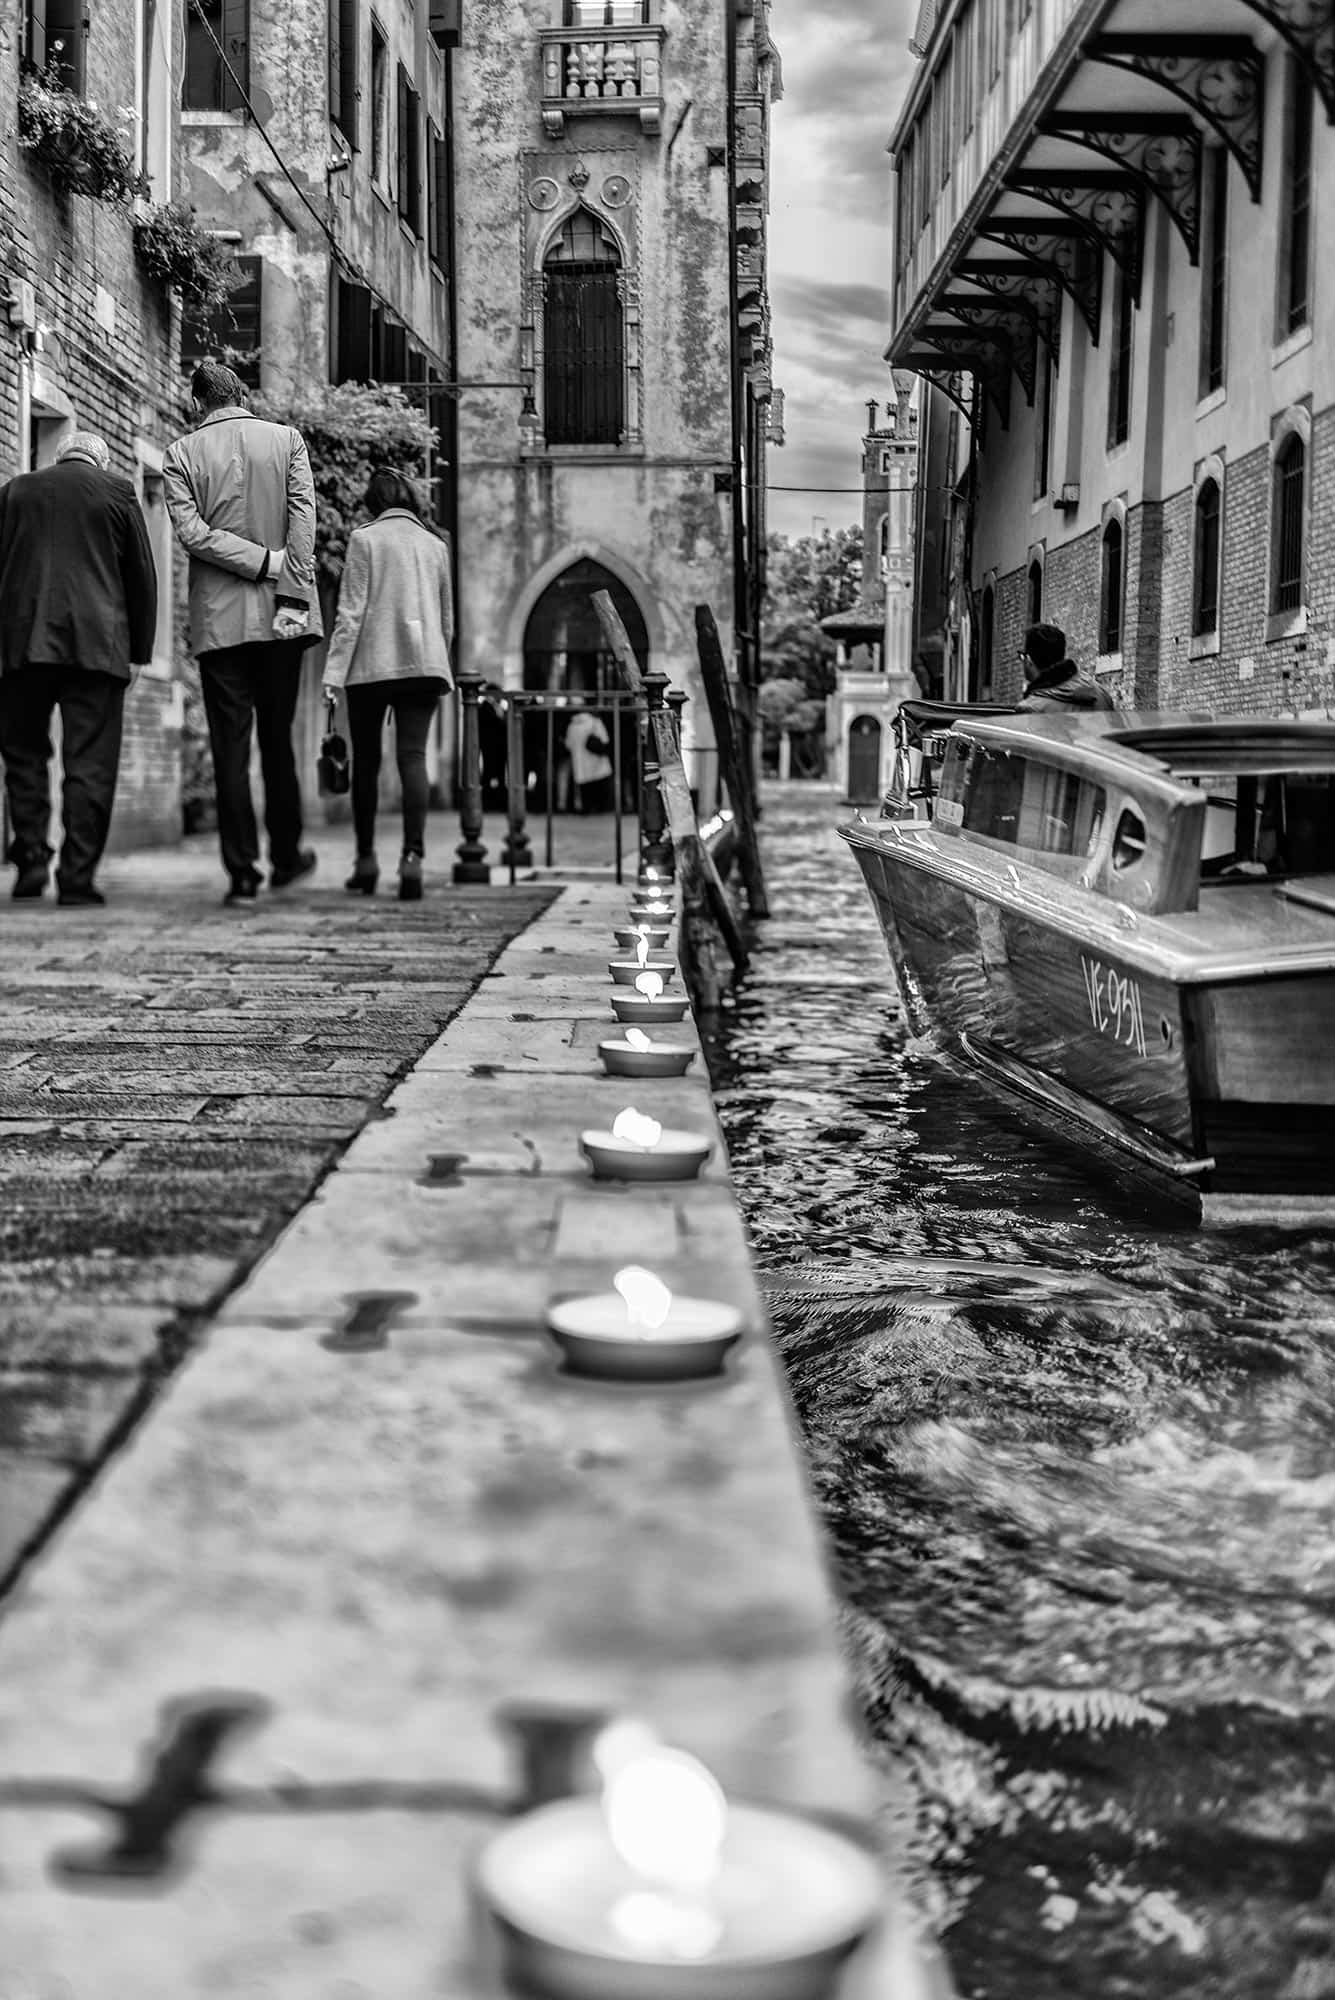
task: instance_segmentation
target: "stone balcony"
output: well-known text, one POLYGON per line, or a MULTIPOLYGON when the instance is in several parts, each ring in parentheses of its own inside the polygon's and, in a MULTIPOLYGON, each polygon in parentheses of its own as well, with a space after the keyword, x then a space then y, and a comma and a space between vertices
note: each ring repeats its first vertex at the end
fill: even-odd
POLYGON ((658 23, 600 27, 567 26, 542 30, 543 73, 541 107, 544 128, 551 138, 562 136, 566 117, 613 114, 637 117, 643 131, 651 136, 660 132, 663 106, 661 63, 664 28, 658 23))

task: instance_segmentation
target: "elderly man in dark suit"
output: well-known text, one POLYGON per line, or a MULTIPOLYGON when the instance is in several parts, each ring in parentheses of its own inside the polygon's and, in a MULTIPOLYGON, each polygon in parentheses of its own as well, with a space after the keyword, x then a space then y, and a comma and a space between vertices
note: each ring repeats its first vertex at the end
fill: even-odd
POLYGON ((93 879, 108 835, 119 765, 124 697, 135 670, 151 658, 157 618, 157 575, 143 515, 130 481, 109 471, 110 449, 96 433, 76 431, 61 443, 54 466, 15 477, 0 490, 0 747, 12 832, 8 858, 18 867, 13 896, 33 900, 45 892, 49 870, 51 715, 58 707, 62 724, 63 836, 57 872, 58 901, 67 907, 103 904, 93 879))

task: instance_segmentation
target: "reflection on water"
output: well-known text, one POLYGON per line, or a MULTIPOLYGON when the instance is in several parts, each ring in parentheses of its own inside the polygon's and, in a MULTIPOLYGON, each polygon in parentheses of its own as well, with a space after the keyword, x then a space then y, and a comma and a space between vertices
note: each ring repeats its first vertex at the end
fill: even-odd
POLYGON ((886 953, 854 862, 833 832, 841 810, 829 787, 783 786, 767 794, 763 846, 773 915, 709 1053, 732 1163, 793 1387, 846 1598, 868 1714, 909 1801, 907 1832, 961 1992, 991 1999, 1335 2000, 1335 1232, 1208 1231, 1092 1170, 1079 1150, 1035 1133, 980 1086, 953 1076, 905 1035, 886 953))

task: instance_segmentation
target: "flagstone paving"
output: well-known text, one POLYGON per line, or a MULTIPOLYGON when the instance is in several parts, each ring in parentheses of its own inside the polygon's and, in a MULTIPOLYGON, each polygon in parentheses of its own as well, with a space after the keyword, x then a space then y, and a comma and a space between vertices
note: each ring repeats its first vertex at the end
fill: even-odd
POLYGON ((53 904, 0 905, 0 1585, 3 1589, 151 1403, 202 1327, 489 971, 499 951, 553 900, 552 887, 451 888, 444 862, 419 905, 344 894, 346 834, 316 836, 322 864, 311 881, 234 911, 221 905, 223 883, 212 838, 107 862, 105 910, 61 910, 53 904))

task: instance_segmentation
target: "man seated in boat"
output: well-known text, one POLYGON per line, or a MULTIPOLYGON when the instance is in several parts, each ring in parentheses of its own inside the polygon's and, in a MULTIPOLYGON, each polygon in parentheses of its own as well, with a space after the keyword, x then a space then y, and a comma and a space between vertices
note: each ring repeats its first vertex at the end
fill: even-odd
POLYGON ((1027 686, 1018 704, 1018 713, 1050 712, 1067 713, 1073 710, 1112 711, 1115 705, 1106 690, 1095 682, 1082 676, 1075 662, 1066 656, 1066 635, 1062 629, 1051 624, 1039 623, 1030 626, 1026 632, 1022 659, 1027 686))

